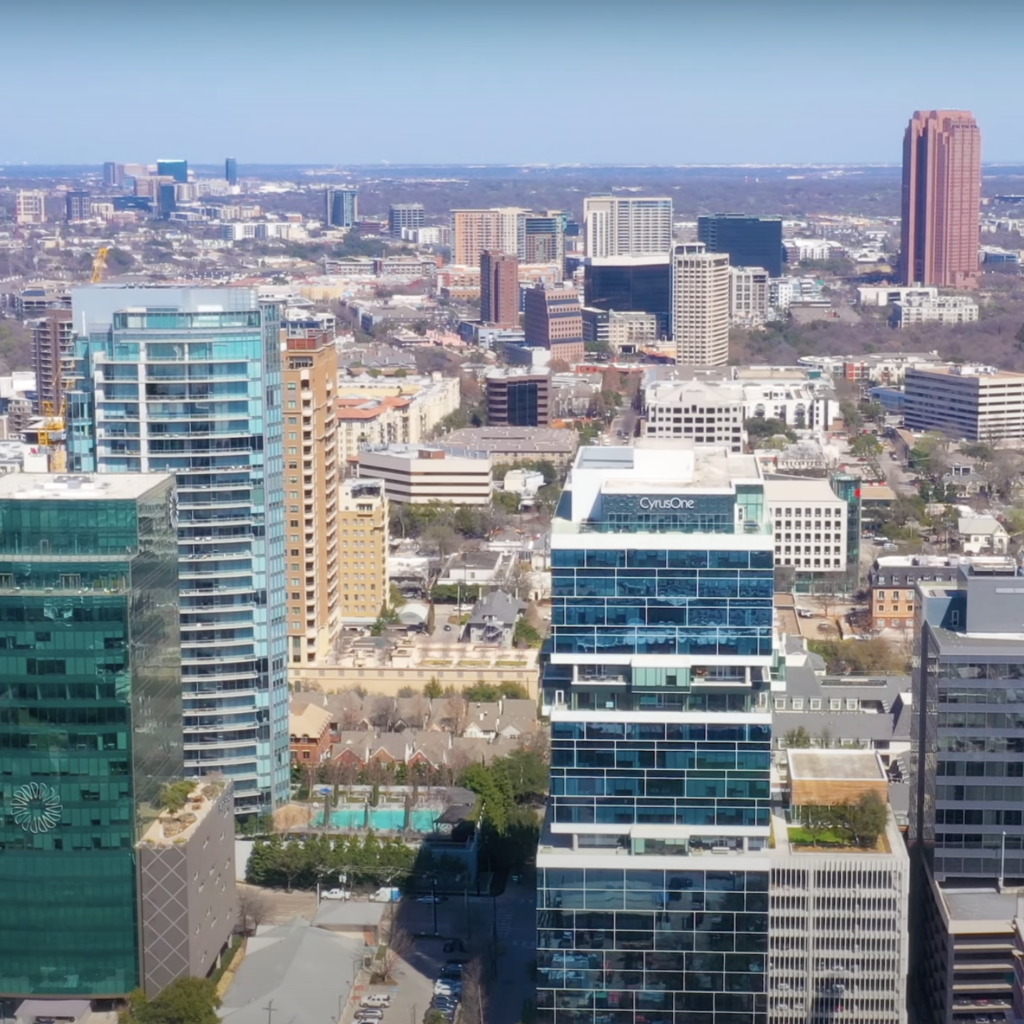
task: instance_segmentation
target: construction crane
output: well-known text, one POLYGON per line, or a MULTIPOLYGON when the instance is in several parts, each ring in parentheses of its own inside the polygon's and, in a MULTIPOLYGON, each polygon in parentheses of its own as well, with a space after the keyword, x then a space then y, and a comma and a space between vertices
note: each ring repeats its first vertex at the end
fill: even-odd
MULTIPOLYGON (((55 412, 52 401, 42 402, 43 424, 37 433, 37 442, 40 448, 51 449, 51 471, 62 471, 66 466, 66 409, 67 405, 64 386, 72 366, 72 352, 60 352, 59 357, 54 389, 60 396, 60 406, 55 412)), ((110 249, 104 246, 98 250, 92 262, 91 275, 91 283, 95 284, 100 282, 106 269, 106 264, 110 249)))
POLYGON ((101 281, 105 271, 108 256, 110 251, 109 247, 101 247, 94 258, 92 264, 91 283, 95 284, 101 281))

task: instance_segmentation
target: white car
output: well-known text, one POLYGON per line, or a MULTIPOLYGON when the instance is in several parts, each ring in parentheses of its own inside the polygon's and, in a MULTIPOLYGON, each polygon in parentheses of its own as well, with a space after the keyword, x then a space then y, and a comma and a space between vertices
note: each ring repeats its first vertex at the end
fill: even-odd
POLYGON ((325 900, 349 900, 353 897, 351 891, 338 888, 334 888, 321 893, 321 898, 325 900))
POLYGON ((389 1007, 391 1002, 391 995, 383 993, 371 994, 362 999, 360 1006, 366 1008, 377 1008, 381 1009, 389 1007))

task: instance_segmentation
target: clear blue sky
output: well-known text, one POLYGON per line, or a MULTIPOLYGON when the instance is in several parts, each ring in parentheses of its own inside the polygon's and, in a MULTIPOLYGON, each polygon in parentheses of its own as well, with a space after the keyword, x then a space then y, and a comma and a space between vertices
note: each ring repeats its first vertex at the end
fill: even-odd
POLYGON ((955 107, 973 110, 981 126, 985 161, 1024 162, 1018 75, 1024 8, 1020 0, 715 0, 273 0, 171 0, 160 5, 127 0, 7 0, 0 62, 0 162, 46 163, 151 162, 162 155, 208 164, 234 154, 241 163, 676 163, 899 162, 904 123, 916 108, 955 107))

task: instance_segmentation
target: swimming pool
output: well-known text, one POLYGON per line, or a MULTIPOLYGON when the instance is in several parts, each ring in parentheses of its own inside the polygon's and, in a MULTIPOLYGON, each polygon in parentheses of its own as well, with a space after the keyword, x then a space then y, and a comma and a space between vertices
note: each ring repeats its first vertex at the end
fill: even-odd
MULTIPOLYGON (((369 828, 381 831, 401 831, 405 824, 406 811, 402 808, 369 808, 369 828)), ((366 808, 360 805, 339 807, 332 811, 330 817, 330 825, 337 828, 348 829, 361 829, 367 827, 366 818, 366 808)), ((419 808, 410 812, 410 826, 414 831, 427 832, 431 830, 434 822, 440 812, 436 810, 419 808)), ((314 827, 320 827, 323 823, 322 811, 313 821, 314 827)))

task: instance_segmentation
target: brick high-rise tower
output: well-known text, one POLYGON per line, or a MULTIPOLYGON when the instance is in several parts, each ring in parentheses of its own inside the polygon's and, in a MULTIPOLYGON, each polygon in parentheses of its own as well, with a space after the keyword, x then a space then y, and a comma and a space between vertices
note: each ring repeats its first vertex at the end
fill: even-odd
POLYGON ((966 111, 916 111, 905 132, 902 191, 901 277, 904 284, 918 283, 943 287, 977 288, 979 267, 981 163, 980 132, 972 114, 966 111))
POLYGON ((514 255, 485 249, 480 258, 481 318, 483 322, 506 327, 519 327, 519 295, 518 258, 514 255))

